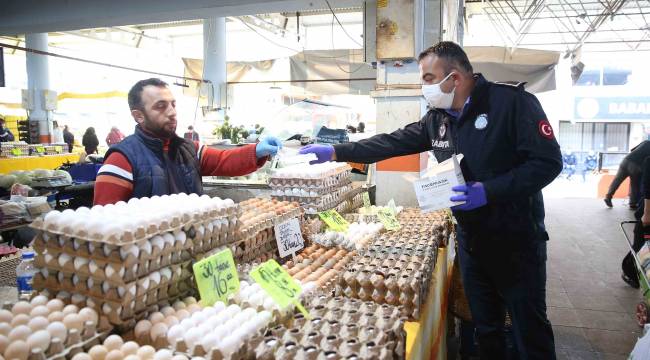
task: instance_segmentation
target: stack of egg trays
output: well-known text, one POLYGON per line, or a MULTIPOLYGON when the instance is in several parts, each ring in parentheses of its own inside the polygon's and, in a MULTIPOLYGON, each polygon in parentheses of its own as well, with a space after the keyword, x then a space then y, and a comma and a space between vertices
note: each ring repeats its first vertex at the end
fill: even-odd
POLYGON ((297 187, 316 191, 321 194, 338 187, 350 183, 351 179, 351 170, 350 166, 341 167, 335 174, 319 178, 292 178, 278 177, 271 175, 269 179, 269 186, 275 190, 283 190, 297 187))
POLYGON ((193 245, 190 250, 190 252, 193 258, 200 258, 202 254, 209 252, 224 245, 234 242, 236 239, 237 230, 240 224, 238 219, 241 213, 241 208, 237 205, 228 209, 228 211, 212 218, 194 223, 187 231, 188 236, 192 241, 193 245))
POLYGON ((275 199, 300 203, 303 206, 308 205, 320 207, 326 204, 338 203, 351 191, 356 187, 350 183, 332 189, 317 196, 304 196, 300 194, 292 193, 281 195, 272 195, 275 199))
POLYGON ((422 213, 418 208, 406 208, 397 216, 405 232, 417 234, 428 235, 433 234, 434 241, 441 247, 446 247, 450 236, 454 230, 452 221, 449 215, 443 211, 439 211, 428 213, 422 213))
POLYGON ((306 215, 315 216, 320 212, 333 209, 342 214, 353 211, 363 205, 361 193, 366 190, 360 186, 354 186, 349 191, 344 194, 335 201, 331 201, 326 203, 321 203, 314 205, 308 205, 310 204, 303 205, 306 215))
POLYGON ((368 301, 364 302, 357 299, 320 294, 302 302, 312 317, 309 321, 299 312, 281 324, 268 330, 264 337, 255 337, 250 340, 249 347, 253 349, 253 353, 249 353, 250 358, 263 359, 331 359, 353 358, 360 359, 405 359, 406 334, 403 326, 407 319, 402 317, 402 308, 385 304, 381 305, 368 301))
POLYGON ((183 228, 179 227, 169 232, 162 233, 161 237, 166 240, 161 248, 158 241, 157 245, 148 246, 156 236, 146 238, 125 244, 112 244, 93 241, 42 231, 36 234, 33 247, 37 250, 36 266, 42 270, 34 276, 34 285, 36 289, 44 289, 80 294, 92 299, 98 313, 105 315, 113 325, 121 325, 133 319, 136 315, 161 300, 173 297, 188 290, 186 280, 192 276, 190 255, 188 251, 192 245, 183 228), (133 251, 133 247, 151 249, 150 254, 146 251, 137 251, 137 258, 133 251), (178 241, 179 238, 185 238, 185 242, 178 241))

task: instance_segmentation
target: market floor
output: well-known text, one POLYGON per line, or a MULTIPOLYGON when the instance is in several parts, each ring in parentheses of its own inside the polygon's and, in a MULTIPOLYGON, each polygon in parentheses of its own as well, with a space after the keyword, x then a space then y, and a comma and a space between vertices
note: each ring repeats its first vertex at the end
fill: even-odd
POLYGON ((620 278, 621 272, 620 262, 628 249, 619 225, 621 221, 632 219, 632 211, 619 200, 615 201, 613 209, 607 209, 601 199, 546 199, 546 222, 551 239, 549 243, 547 270, 547 295, 548 315, 554 329, 558 359, 627 359, 641 331, 635 320, 635 307, 642 299, 641 293, 627 286, 620 278))

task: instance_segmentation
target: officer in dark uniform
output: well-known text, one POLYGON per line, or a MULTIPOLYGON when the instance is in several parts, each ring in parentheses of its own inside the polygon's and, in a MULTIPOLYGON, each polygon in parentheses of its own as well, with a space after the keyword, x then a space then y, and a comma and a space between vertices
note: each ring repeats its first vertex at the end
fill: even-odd
POLYGON ((467 184, 453 189, 460 193, 450 199, 466 202, 451 209, 459 224, 457 230, 461 271, 473 319, 476 323, 481 359, 505 359, 504 317, 506 309, 511 316, 516 348, 520 359, 556 359, 552 328, 546 314, 546 243, 548 237, 544 224, 544 208, 541 190, 562 171, 562 156, 552 129, 538 100, 520 86, 491 83, 480 74, 473 74, 472 66, 461 47, 451 42, 442 42, 422 52, 418 58, 423 84, 422 91, 431 108, 421 120, 389 134, 380 134, 358 142, 334 145, 310 145, 301 149, 301 153, 314 153, 320 162, 332 160, 371 163, 393 157, 432 150, 440 163, 455 154, 464 154, 461 166, 467 184))

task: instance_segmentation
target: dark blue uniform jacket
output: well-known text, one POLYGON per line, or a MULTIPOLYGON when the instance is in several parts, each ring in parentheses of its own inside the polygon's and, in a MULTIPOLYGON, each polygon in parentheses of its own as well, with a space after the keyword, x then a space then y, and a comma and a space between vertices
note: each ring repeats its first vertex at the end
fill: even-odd
POLYGON ((442 110, 431 109, 421 120, 389 134, 380 134, 358 142, 335 145, 337 160, 371 163, 392 157, 433 150, 438 162, 446 160, 453 154, 463 154, 462 169, 466 181, 483 182, 489 203, 485 206, 471 211, 454 211, 454 216, 458 219, 461 245, 469 249, 486 246, 496 249, 516 249, 536 241, 549 240, 544 225, 544 207, 541 189, 550 183, 562 170, 562 155, 552 129, 540 104, 535 96, 525 91, 523 87, 489 82, 481 75, 477 73, 475 87, 470 97, 470 101, 459 118, 455 119, 442 110))

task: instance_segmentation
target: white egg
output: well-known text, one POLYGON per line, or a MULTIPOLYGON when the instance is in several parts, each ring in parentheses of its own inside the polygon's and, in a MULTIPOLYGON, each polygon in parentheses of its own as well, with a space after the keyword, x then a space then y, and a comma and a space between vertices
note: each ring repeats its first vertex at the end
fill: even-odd
POLYGON ((28 326, 24 325, 19 325, 15 327, 10 331, 8 338, 10 342, 14 342, 18 340, 21 340, 26 341, 28 337, 32 332, 32 331, 28 326))
POLYGON ((35 331, 42 330, 46 329, 49 324, 49 322, 46 317, 40 316, 36 316, 29 321, 28 326, 32 331, 35 331))
POLYGON ((129 342, 124 343, 120 349, 124 355, 135 355, 140 347, 136 342, 132 341, 127 341, 129 342))
POLYGON ((49 324, 46 329, 50 334, 52 338, 59 338, 64 345, 67 338, 67 329, 63 323, 64 322, 57 321, 49 324))
POLYGON ((97 325, 98 323, 98 316, 97 312, 93 309, 89 307, 84 307, 79 311, 79 315, 83 318, 84 322, 84 323, 89 321, 93 323, 93 325, 97 325))
POLYGON ((184 338, 188 346, 188 347, 192 348, 203 335, 200 330, 200 329, 195 327, 190 329, 185 333, 184 338))
POLYGON ((59 255, 57 261, 60 267, 62 268, 66 265, 72 261, 72 257, 70 255, 63 253, 59 255))
POLYGON ((141 347, 137 350, 137 355, 143 360, 148 360, 153 359, 154 356, 156 351, 152 346, 146 345, 141 347))
POLYGON ((167 333, 167 339, 169 343, 173 346, 175 345, 177 340, 183 337, 184 333, 185 333, 186 329, 179 324, 180 325, 175 325, 170 328, 167 333))
POLYGON ((34 307, 40 305, 46 305, 48 301, 48 299, 47 297, 42 295, 38 295, 31 300, 30 304, 34 307))
POLYGON ((153 358, 155 360, 172 360, 173 356, 173 354, 170 350, 164 349, 157 351, 153 358))
POLYGON ((39 330, 30 335, 27 340, 27 343, 30 349, 39 348, 45 350, 49 348, 51 337, 50 333, 46 330, 39 330))
POLYGON ((124 343, 123 339, 120 336, 116 335, 110 335, 105 339, 104 344, 104 345, 108 351, 115 350, 119 350, 122 346, 124 343))
POLYGON ((104 360, 109 352, 104 345, 94 345, 88 352, 88 353, 91 357, 94 360, 104 360))
POLYGON ((122 247, 120 247, 120 256, 122 260, 126 259, 129 255, 133 255, 136 259, 137 257, 138 259, 140 250, 136 245, 133 244, 122 247))
POLYGON ((85 258, 81 257, 78 257, 74 259, 73 265, 75 270, 77 271, 87 264, 88 264, 89 260, 85 258))

